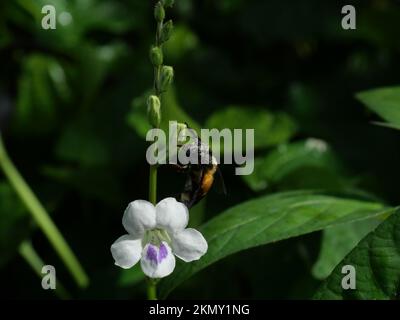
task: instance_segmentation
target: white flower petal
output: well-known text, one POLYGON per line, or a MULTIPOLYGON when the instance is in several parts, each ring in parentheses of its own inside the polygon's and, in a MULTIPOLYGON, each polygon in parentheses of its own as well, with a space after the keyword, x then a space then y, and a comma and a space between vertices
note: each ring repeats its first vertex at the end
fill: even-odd
POLYGON ((188 209, 183 203, 179 202, 174 198, 169 197, 162 200, 156 206, 156 215, 157 227, 165 229, 172 234, 173 233, 178 232, 182 230, 187 226, 189 218, 189 214, 188 209))
POLYGON ((133 267, 141 258, 142 247, 141 240, 136 239, 129 235, 123 235, 114 242, 111 247, 111 252, 117 266, 126 269, 133 267))
POLYGON ((131 235, 137 239, 141 238, 146 230, 153 229, 156 224, 156 211, 154 205, 147 201, 143 200, 135 200, 129 204, 125 211, 123 216, 122 223, 127 232, 131 235))
POLYGON ((207 242, 203 236, 200 232, 192 228, 188 228, 184 230, 174 235, 173 234, 172 245, 173 253, 182 260, 186 262, 190 262, 198 259, 207 252, 208 248, 207 242))
POLYGON ((166 242, 161 242, 160 248, 150 243, 145 246, 142 253, 141 264, 142 269, 145 274, 149 277, 154 278, 161 278, 167 276, 172 273, 175 267, 175 258, 169 246, 166 242))

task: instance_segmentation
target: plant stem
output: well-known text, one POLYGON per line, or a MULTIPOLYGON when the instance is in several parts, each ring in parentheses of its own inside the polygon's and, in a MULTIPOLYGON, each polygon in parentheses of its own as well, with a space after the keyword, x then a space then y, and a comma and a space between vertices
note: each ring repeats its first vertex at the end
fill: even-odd
POLYGON ((153 204, 155 205, 157 202, 157 165, 152 165, 150 166, 149 181, 149 201, 153 204))
MULTIPOLYGON (((29 241, 25 241, 20 244, 19 249, 19 253, 30 266, 41 279, 43 275, 42 272, 42 267, 45 265, 29 241)), ((57 280, 55 292, 58 297, 63 300, 71 299, 70 295, 61 283, 57 280)))
POLYGON ((157 300, 156 287, 156 281, 153 279, 149 278, 148 280, 147 289, 147 294, 148 300, 157 300))
POLYGON ((3 144, 2 138, 0 132, 0 166, 3 170, 5 175, 25 206, 31 214, 39 227, 44 233, 55 250, 70 272, 79 287, 83 288, 87 287, 89 280, 86 274, 78 260, 70 248, 55 224, 53 222, 43 206, 18 171, 9 157, 3 144))
MULTIPOLYGON (((150 165, 149 180, 149 200, 154 206, 157 202, 157 165, 150 165)), ((153 279, 149 278, 148 277, 147 286, 147 296, 148 300, 157 300, 157 294, 156 283, 153 279)))

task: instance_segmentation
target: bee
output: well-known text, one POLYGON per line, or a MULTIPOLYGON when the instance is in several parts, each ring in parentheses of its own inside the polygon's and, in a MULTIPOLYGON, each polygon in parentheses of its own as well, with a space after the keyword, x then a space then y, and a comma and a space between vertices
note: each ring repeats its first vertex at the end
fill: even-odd
POLYGON ((182 192, 177 196, 177 200, 185 204, 189 209, 192 207, 205 197, 213 185, 217 174, 223 188, 222 189, 223 193, 226 194, 226 190, 222 175, 216 159, 213 155, 208 145, 202 142, 197 136, 192 143, 185 145, 187 157, 190 154, 197 154, 198 158, 197 163, 190 163, 186 165, 177 164, 174 166, 176 170, 187 174, 185 184, 182 192))

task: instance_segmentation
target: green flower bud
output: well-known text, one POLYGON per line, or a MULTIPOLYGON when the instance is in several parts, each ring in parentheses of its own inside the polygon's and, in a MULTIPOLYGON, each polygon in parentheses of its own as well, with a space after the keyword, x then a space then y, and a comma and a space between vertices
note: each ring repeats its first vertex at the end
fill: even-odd
POLYGON ((154 95, 150 95, 148 98, 147 103, 147 111, 148 119, 150 123, 153 127, 158 128, 160 124, 161 120, 161 105, 160 101, 158 97, 154 95))
POLYGON ((154 66, 158 66, 162 65, 163 61, 163 54, 161 48, 154 46, 150 49, 150 59, 152 63, 154 66))
POLYGON ((164 20, 165 16, 165 11, 163 5, 161 1, 159 1, 156 5, 154 11, 154 16, 156 21, 158 22, 162 22, 164 20))
POLYGON ((161 36, 160 38, 161 42, 165 42, 168 41, 172 34, 173 27, 173 23, 172 20, 168 20, 163 26, 161 36))
POLYGON ((187 134, 187 125, 184 123, 177 123, 177 140, 178 146, 180 146, 187 142, 188 139, 187 134))
POLYGON ((174 4, 174 0, 163 0, 164 6, 168 7, 172 7, 174 4))
POLYGON ((160 92, 164 92, 172 82, 174 74, 174 71, 172 67, 170 66, 163 66, 161 70, 161 74, 160 78, 159 89, 162 91, 160 92))

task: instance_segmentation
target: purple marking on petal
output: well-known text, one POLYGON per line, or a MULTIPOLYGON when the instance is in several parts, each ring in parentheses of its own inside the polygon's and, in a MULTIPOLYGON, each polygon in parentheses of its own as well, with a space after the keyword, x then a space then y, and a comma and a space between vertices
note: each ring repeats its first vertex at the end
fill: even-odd
POLYGON ((146 255, 146 258, 153 263, 158 264, 157 254, 157 250, 156 247, 150 244, 148 247, 146 255))
POLYGON ((168 255, 168 250, 166 246, 162 243, 161 244, 159 249, 159 253, 158 262, 161 263, 163 259, 165 259, 168 255))

